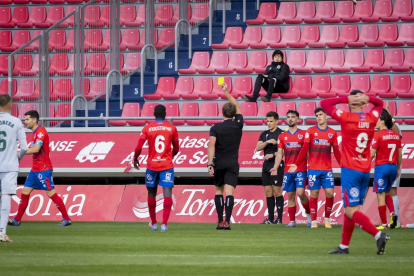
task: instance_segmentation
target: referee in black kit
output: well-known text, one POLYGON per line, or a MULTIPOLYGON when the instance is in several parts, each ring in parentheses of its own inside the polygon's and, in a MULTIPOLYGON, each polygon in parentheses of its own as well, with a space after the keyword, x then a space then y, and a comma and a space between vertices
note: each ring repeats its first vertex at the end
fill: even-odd
POLYGON ((283 133, 281 129, 277 127, 279 116, 276 112, 271 111, 266 114, 267 120, 268 130, 261 133, 256 148, 257 151, 264 151, 264 160, 262 171, 262 184, 264 187, 269 217, 264 220, 261 224, 282 224, 283 209, 284 201, 282 193, 282 187, 284 172, 284 164, 283 159, 279 167, 277 176, 272 176, 270 172, 274 165, 276 156, 278 149, 278 145, 277 143, 279 135, 283 133), (276 198, 276 204, 278 217, 276 221, 274 218, 275 206, 275 196, 276 198))
POLYGON ((230 230, 230 220, 234 204, 234 191, 238 182, 239 168, 238 157, 239 148, 242 136, 243 118, 240 108, 236 100, 228 92, 226 82, 222 86, 223 91, 229 102, 223 105, 222 110, 224 121, 215 124, 210 128, 210 133, 208 149, 208 171, 210 175, 214 177, 215 189, 215 205, 218 217, 218 221, 217 230, 230 230), (226 218, 223 222, 223 211, 225 205, 226 218), (224 202, 223 193, 225 189, 226 199, 224 202))

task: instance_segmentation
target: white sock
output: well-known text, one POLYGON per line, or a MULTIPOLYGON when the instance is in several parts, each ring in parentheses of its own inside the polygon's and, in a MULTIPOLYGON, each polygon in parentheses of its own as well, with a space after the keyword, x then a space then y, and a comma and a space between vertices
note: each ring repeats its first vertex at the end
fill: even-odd
POLYGON ((398 217, 397 222, 398 225, 400 225, 400 218, 399 213, 400 205, 398 195, 392 197, 395 211, 395 213, 398 217))
POLYGON ((380 230, 375 236, 375 240, 378 240, 380 237, 382 232, 380 230))
POLYGON ((9 217, 11 205, 11 196, 7 195, 2 195, 1 198, 1 203, 0 222, 0 233, 6 234, 6 229, 9 217))
POLYGON ((338 246, 342 249, 347 249, 348 247, 348 246, 341 244, 338 246))

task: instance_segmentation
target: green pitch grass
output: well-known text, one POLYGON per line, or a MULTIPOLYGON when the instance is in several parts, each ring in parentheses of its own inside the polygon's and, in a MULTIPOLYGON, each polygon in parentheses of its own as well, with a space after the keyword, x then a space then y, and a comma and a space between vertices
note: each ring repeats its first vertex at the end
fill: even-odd
POLYGON ((75 222, 69 227, 56 227, 54 222, 23 222, 20 227, 8 227, 8 235, 15 241, 11 243, 0 243, 0 275, 163 275, 328 275, 411 275, 414 268, 414 231, 410 229, 395 229, 386 231, 392 236, 386 247, 386 255, 376 256, 376 244, 373 238, 358 228, 354 232, 349 255, 327 255, 328 251, 338 246, 341 236, 341 227, 310 229, 303 226, 288 230, 282 225, 262 225, 242 224, 232 225, 232 231, 217 231, 214 224, 187 224, 169 223, 169 233, 152 232, 146 223, 84 222, 75 222))

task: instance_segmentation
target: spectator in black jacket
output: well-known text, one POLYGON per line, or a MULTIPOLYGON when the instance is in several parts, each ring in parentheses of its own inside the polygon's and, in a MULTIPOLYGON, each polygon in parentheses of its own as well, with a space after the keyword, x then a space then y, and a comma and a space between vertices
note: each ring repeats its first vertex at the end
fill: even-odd
POLYGON ((261 100, 265 102, 269 102, 273 93, 285 93, 289 91, 289 79, 290 69, 288 65, 283 62, 283 52, 279 50, 275 50, 272 55, 273 61, 270 65, 267 66, 264 74, 259 74, 256 80, 252 97, 245 95, 244 94, 243 99, 247 102, 256 102, 261 88, 262 87, 267 91, 267 95, 261 97, 261 100))

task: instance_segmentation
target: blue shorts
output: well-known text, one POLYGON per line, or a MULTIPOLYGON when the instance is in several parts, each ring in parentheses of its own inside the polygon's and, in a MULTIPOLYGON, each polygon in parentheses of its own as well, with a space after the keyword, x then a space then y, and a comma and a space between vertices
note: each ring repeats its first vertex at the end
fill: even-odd
POLYGON ((296 189, 300 188, 304 188, 306 187, 307 179, 307 174, 306 170, 301 172, 287 173, 284 174, 283 183, 283 187, 282 185, 283 190, 287 192, 296 191, 296 189))
POLYGON ((30 171, 29 174, 26 179, 24 186, 26 187, 33 188, 39 190, 46 190, 46 191, 54 189, 54 184, 52 174, 53 170, 48 170, 44 171, 36 172, 30 171))
POLYGON ((321 186, 325 189, 334 188, 334 181, 333 172, 331 171, 312 170, 308 170, 308 179, 309 189, 312 190, 319 190, 321 186))
POLYGON ((395 164, 382 164, 384 165, 379 165, 375 166, 374 179, 373 191, 377 193, 388 192, 389 192, 393 184, 393 183, 397 176, 397 165, 395 164))
POLYGON ((174 169, 172 168, 167 170, 161 171, 153 171, 149 169, 146 170, 146 174, 145 178, 147 187, 158 187, 156 186, 160 185, 163 187, 171 187, 171 189, 174 185, 174 169))
POLYGON ((361 205, 363 204, 367 190, 369 185, 370 173, 368 172, 362 172, 342 167, 341 170, 341 177, 342 195, 344 207, 352 206, 350 207, 361 205))

